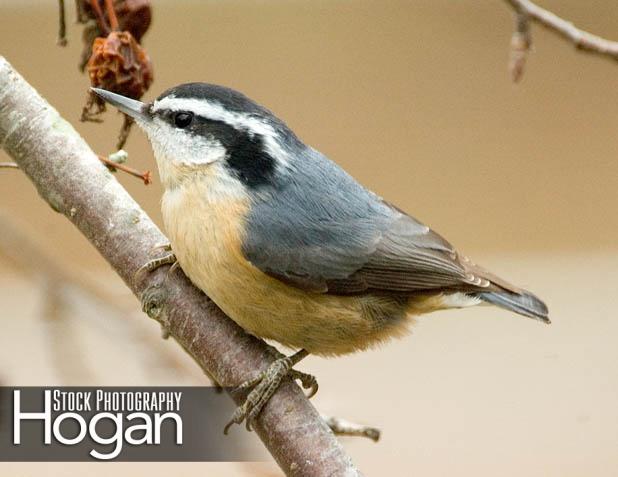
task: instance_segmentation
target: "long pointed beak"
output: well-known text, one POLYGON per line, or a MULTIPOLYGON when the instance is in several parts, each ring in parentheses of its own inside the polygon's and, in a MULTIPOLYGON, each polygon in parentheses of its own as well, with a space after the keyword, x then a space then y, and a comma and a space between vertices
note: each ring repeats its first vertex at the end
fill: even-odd
POLYGON ((151 119, 147 112, 147 104, 103 89, 91 87, 91 90, 105 101, 134 119, 145 121, 151 119))

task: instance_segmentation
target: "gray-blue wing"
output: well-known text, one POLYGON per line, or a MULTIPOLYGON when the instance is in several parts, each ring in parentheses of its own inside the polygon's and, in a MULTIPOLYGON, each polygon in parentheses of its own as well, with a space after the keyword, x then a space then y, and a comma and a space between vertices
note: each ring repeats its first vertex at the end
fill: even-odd
POLYGON ((300 164, 277 189, 266 198, 255 203, 247 220, 243 251, 247 259, 262 271, 291 285, 316 292, 339 294, 356 294, 371 290, 398 293, 414 293, 427 291, 492 289, 496 280, 485 278, 485 271, 471 264, 457 254, 449 243, 426 226, 395 208, 361 186, 337 166, 318 155, 300 164))

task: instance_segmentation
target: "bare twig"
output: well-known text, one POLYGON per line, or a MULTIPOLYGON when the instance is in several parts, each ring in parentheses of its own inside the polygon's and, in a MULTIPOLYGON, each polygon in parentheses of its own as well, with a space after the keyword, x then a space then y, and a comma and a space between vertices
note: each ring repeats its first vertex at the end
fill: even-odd
POLYGON ((511 40, 511 48, 509 64, 509 71, 513 82, 519 82, 523 75, 527 56, 532 44, 529 21, 526 14, 520 12, 515 15, 516 27, 511 40))
MULTIPOLYGON (((209 372, 221 386, 234 386, 254 376, 272 363, 274 359, 263 342, 247 334, 220 310, 180 272, 166 277, 165 267, 138 279, 135 273, 150 259, 148 252, 158 244, 166 242, 165 238, 144 212, 106 169, 98 164, 97 157, 77 132, 0 56, 0 143, 36 186, 40 195, 53 209, 67 217, 92 243, 142 302, 148 315, 162 324, 205 371, 209 372)), ((287 379, 258 416, 254 429, 285 473, 289 475, 318 476, 360 475, 338 441, 299 387, 287 379)), ((240 403, 245 397, 233 396, 240 403)))
POLYGON ((80 0, 75 0, 76 18, 76 22, 79 23, 85 23, 89 21, 90 19, 85 10, 85 4, 80 0))
POLYGON ((57 42, 58 46, 66 46, 67 43, 66 32, 65 4, 64 0, 58 0, 59 4, 59 30, 57 42))
POLYGON ((118 31, 119 29, 119 23, 116 14, 115 9, 113 4, 113 0, 105 0, 105 4, 109 20, 110 20, 110 26, 112 31, 118 31))
MULTIPOLYGON (((107 166, 110 171, 115 172, 116 170, 120 170, 142 180, 145 185, 149 185, 152 180, 152 175, 150 171, 145 171, 141 172, 135 169, 125 165, 120 162, 112 160, 103 156, 97 156, 101 162, 107 166)), ((12 168, 19 169, 19 165, 15 163, 9 162, 0 162, 0 168, 12 168)))
POLYGON ((119 135, 116 146, 117 149, 122 149, 125 145, 130 133, 132 125, 133 125, 134 121, 129 115, 123 114, 124 118, 123 123, 120 130, 119 135))
POLYGON ((380 438, 381 432, 378 428, 376 428, 355 423, 333 416, 323 416, 324 420, 331 429, 336 435, 344 436, 365 437, 377 442, 380 438))
POLYGON ((129 174, 135 177, 142 179, 145 185, 150 185, 152 177, 150 171, 141 172, 135 169, 120 163, 111 160, 103 156, 98 156, 100 161, 108 167, 112 172, 116 170, 120 170, 129 174))
POLYGON ((555 14, 547 10, 540 7, 531 1, 527 0, 504 0, 511 5, 518 15, 523 15, 527 17, 529 21, 534 22, 538 24, 573 43, 576 48, 580 50, 618 60, 618 42, 608 40, 575 27, 572 23, 561 18, 555 14))
POLYGON ((96 20, 99 26, 99 30, 107 35, 111 32, 110 27, 107 23, 105 19, 104 15, 98 0, 90 0, 91 7, 92 7, 95 14, 96 20))

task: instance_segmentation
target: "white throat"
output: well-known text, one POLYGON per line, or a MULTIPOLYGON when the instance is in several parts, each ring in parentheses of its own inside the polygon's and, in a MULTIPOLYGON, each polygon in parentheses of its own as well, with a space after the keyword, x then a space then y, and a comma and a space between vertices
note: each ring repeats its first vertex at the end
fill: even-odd
POLYGON ((147 135, 155 157, 161 181, 166 189, 172 187, 182 180, 182 172, 201 166, 208 166, 223 161, 227 154, 226 150, 220 142, 212 138, 198 137, 180 129, 175 128, 158 118, 154 118, 150 122, 137 122, 147 135))

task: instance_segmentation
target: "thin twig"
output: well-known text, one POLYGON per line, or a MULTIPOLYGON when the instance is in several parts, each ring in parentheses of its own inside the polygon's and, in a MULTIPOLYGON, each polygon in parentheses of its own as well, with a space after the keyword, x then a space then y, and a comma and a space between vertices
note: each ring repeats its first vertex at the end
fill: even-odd
POLYGON ((66 35, 66 27, 65 8, 65 4, 64 0, 58 0, 59 4, 59 30, 57 42, 58 46, 66 46, 67 42, 66 35))
POLYGON ((118 31, 119 29, 119 23, 116 14, 115 9, 113 4, 113 0, 105 0, 105 4, 109 20, 110 20, 110 26, 112 31, 118 31))
POLYGON ((343 436, 362 437, 368 438, 376 442, 380 439, 381 431, 376 428, 351 422, 344 419, 332 416, 323 416, 324 420, 332 431, 337 435, 343 436))
POLYGON ((99 0, 89 0, 95 14, 97 22, 99 26, 100 31, 104 33, 105 35, 109 35, 111 30, 105 19, 103 12, 100 7, 99 0))
POLYGON ((580 50, 618 60, 618 42, 605 39, 601 37, 575 27, 572 23, 561 18, 552 12, 542 8, 528 0, 504 0, 515 9, 517 13, 526 15, 530 20, 561 36, 574 44, 575 47, 580 50))
POLYGON ((0 168, 12 168, 19 169, 19 168, 18 164, 11 162, 1 162, 0 164, 0 168))
POLYGON ((147 171, 141 172, 135 169, 120 163, 111 160, 103 156, 98 156, 100 161, 108 167, 111 171, 120 170, 129 174, 135 177, 142 179, 145 185, 150 185, 152 178, 151 172, 147 171))
POLYGON ((532 40, 530 32, 530 26, 528 16, 524 13, 518 12, 515 16, 516 26, 511 41, 511 46, 509 64, 509 71, 513 82, 518 83, 523 76, 528 53, 532 44, 532 40))
POLYGON ((132 126, 134 122, 133 118, 125 114, 121 114, 124 116, 123 123, 119 132, 119 135, 116 146, 117 149, 122 149, 125 145, 130 133, 132 126))
MULTIPOLYGON (((149 316, 161 323, 191 356, 223 386, 234 386, 252 377, 272 364, 274 359, 263 342, 247 334, 218 308, 181 273, 168 276, 164 267, 138 279, 137 272, 150 258, 148 251, 167 240, 141 208, 115 179, 95 166, 96 156, 84 141, 59 115, 11 66, 4 58, 0 57, 0 144, 35 184, 40 195, 58 212, 66 216, 91 242, 141 301, 149 316)), ((313 477, 343 475, 350 477, 360 475, 341 445, 296 384, 286 380, 260 413, 255 424, 257 433, 286 475, 313 477)), ((240 404, 244 396, 236 396, 235 401, 240 404)))
POLYGON ((81 1, 83 0, 75 0, 76 16, 76 22, 79 23, 84 23, 89 22, 90 18, 85 11, 85 4, 81 1))

